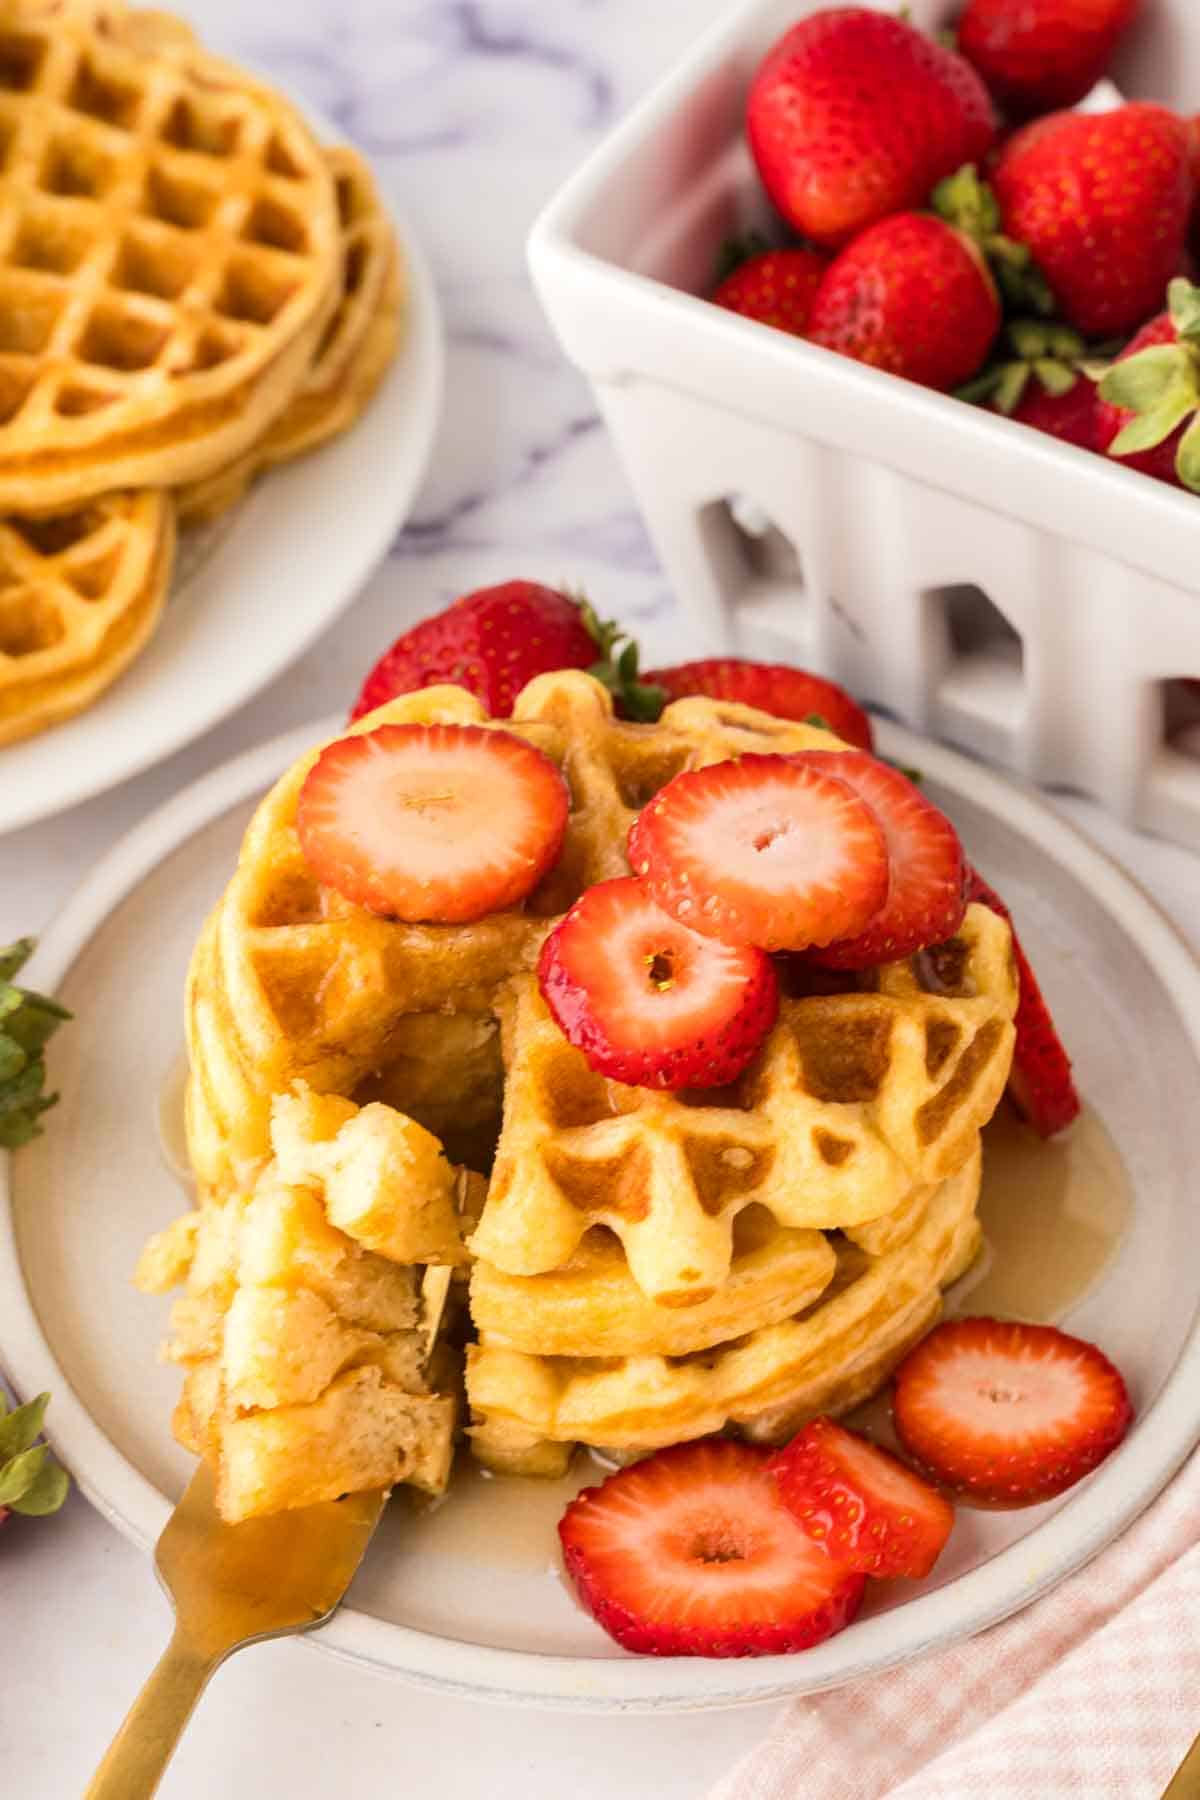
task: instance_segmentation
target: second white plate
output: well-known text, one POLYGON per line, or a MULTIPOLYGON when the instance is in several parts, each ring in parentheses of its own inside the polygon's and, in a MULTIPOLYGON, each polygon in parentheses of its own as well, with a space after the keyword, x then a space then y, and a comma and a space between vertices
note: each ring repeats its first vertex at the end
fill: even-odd
MULTIPOLYGON (((918 1585, 882 1584, 849 1630, 804 1655, 727 1662, 626 1657, 577 1606, 558 1575, 554 1525, 569 1486, 597 1475, 585 1464, 573 1484, 486 1481, 463 1470, 443 1508, 417 1519, 402 1500, 392 1505, 345 1607, 311 1642, 446 1691, 530 1705, 603 1711, 680 1709, 748 1702, 838 1685, 978 1631, 1035 1598, 1105 1545, 1148 1503, 1200 1437, 1200 1265, 1195 1256, 1194 1170, 1200 1165, 1200 970, 1171 927, 1127 877, 1033 797, 952 753, 885 728, 883 750, 925 770, 933 795, 956 820, 972 856, 1011 902, 1077 1065, 1082 1088, 1120 1147, 1133 1184, 1134 1216, 1115 1261, 1068 1322, 1110 1352, 1129 1379, 1139 1415, 1129 1439, 1089 1481, 1051 1505, 1011 1514, 963 1511, 934 1580, 918 1585)), ((89 1497, 127 1535, 148 1548, 186 1480, 191 1462, 169 1437, 179 1373, 155 1361, 168 1307, 134 1293, 128 1280, 143 1240, 185 1205, 159 1143, 159 1102, 181 1060, 183 973, 202 918, 227 881, 253 800, 331 721, 258 748, 202 780, 147 820, 97 868, 43 942, 27 979, 60 994, 77 1015, 51 1045, 52 1076, 64 1096, 43 1137, 0 1167, 0 1356, 22 1393, 51 1389, 54 1444, 89 1497)))
POLYGON ((401 346, 394 362, 362 417, 342 437, 260 481, 242 504, 211 526, 182 537, 174 584, 162 621, 145 652, 88 710, 27 740, 0 748, 0 834, 86 800, 157 763, 228 716, 288 666, 352 601, 403 523, 425 470, 441 406, 444 366, 441 321, 431 274, 413 234, 393 212, 405 265, 407 295, 401 346))

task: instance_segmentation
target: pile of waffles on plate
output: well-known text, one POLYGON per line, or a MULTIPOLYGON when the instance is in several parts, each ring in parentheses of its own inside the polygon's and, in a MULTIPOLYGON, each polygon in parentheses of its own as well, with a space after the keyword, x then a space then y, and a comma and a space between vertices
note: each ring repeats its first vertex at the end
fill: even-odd
POLYGON ((979 1249, 980 1136, 1009 1078, 1018 990, 1008 923, 985 905, 963 905, 964 865, 951 859, 940 929, 903 955, 858 954, 889 907, 888 842, 861 793, 901 783, 907 830, 958 846, 946 821, 897 773, 819 727, 701 696, 676 700, 652 725, 621 720, 601 683, 574 669, 530 680, 507 718, 492 719, 464 688, 437 685, 393 699, 293 765, 257 809, 232 878, 197 942, 187 985, 188 1137, 198 1205, 148 1245, 137 1278, 152 1292, 182 1284, 167 1352, 185 1371, 175 1434, 216 1468, 220 1509, 232 1519, 399 1481, 443 1489, 461 1417, 473 1455, 494 1472, 557 1476, 580 1444, 622 1459, 715 1432, 778 1443, 815 1415, 843 1413, 873 1394, 939 1315, 942 1295, 979 1249), (789 913, 788 884, 802 866, 825 931, 789 913), (678 1019, 700 994, 712 1037, 680 1046, 678 1019), (632 1034, 611 989, 640 982, 632 1034), (743 905, 762 868, 769 917, 743 905), (482 900, 471 856, 489 872, 482 900))
POLYGON ((170 585, 176 526, 209 520, 241 496, 258 472, 301 454, 349 426, 368 400, 397 345, 404 295, 398 249, 367 167, 349 148, 322 148, 293 106, 270 87, 203 49, 186 25, 167 14, 125 9, 120 0, 11 0, 0 24, 0 744, 28 736, 87 707, 139 654, 155 629, 170 585))

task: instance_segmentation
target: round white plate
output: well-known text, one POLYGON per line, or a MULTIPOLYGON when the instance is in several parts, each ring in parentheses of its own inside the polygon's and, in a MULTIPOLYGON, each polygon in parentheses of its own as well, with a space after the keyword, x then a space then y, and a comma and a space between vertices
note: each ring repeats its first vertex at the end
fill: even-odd
MULTIPOLYGON (((1074 1329, 1101 1342, 1127 1374, 1140 1416, 1126 1443, 1089 1480, 1053 1504, 1012 1514, 963 1511, 934 1581, 880 1585, 853 1627, 816 1649, 791 1657, 722 1661, 632 1658, 619 1651, 577 1607, 558 1576, 554 1524, 569 1485, 485 1481, 464 1469, 442 1508, 418 1518, 403 1498, 393 1503, 345 1606, 312 1642, 442 1689, 519 1703, 592 1710, 676 1709, 747 1702, 836 1685, 975 1632, 1029 1602, 1103 1547, 1150 1501, 1200 1437, 1200 1262, 1195 1255, 1195 1169, 1200 1166, 1200 971, 1185 946, 1136 885, 1033 797, 954 754, 885 727, 884 748, 925 770, 932 792, 956 819, 972 856, 1010 900, 1076 1062, 1083 1089, 1122 1149, 1136 1198, 1130 1229, 1100 1285, 1068 1316, 1074 1329)), ((0 1354, 22 1393, 51 1389, 54 1443, 84 1491, 119 1529, 148 1548, 187 1478, 191 1461, 169 1437, 179 1374, 155 1361, 169 1303, 137 1296, 128 1280, 143 1240, 184 1204, 160 1143, 157 1111, 182 1054, 181 1002, 186 961, 203 916, 226 882, 252 801, 303 748, 337 728, 314 726, 257 749, 204 778, 142 824, 98 866, 41 944, 27 980, 58 993, 78 1016, 51 1045, 52 1076, 64 1096, 43 1137, 0 1168, 0 1354)))
POLYGON ((181 536, 173 588, 162 620, 147 649, 87 711, 26 740, 0 748, 0 834, 44 818, 116 785, 168 756, 237 709, 304 652, 353 600, 403 524, 425 470, 441 405, 444 354, 440 316, 431 274, 413 233, 393 209, 408 284, 402 344, 376 395, 352 429, 312 454, 268 474, 242 503, 208 527, 181 536))

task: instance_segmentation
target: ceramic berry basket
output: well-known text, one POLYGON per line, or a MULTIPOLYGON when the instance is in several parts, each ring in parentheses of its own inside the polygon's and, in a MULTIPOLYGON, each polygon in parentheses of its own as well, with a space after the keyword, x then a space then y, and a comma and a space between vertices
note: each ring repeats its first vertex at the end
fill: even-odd
MULTIPOLYGON (((1200 850, 1200 759, 1170 741, 1200 710, 1173 678, 1200 673, 1200 500, 966 404, 873 370, 704 303, 717 251, 725 237, 769 219, 741 131, 744 95, 758 59, 779 34, 821 0, 750 0, 725 17, 630 115, 550 203, 530 234, 533 279, 567 353, 589 376, 677 595, 697 629, 695 653, 729 651, 809 663, 920 732, 948 739, 1032 779, 1088 792, 1125 820, 1200 850)), ((1200 112, 1200 7, 1192 0, 1154 0, 1113 71, 1122 92, 1200 112)), ((934 31, 954 16, 954 0, 912 0, 913 23, 934 31)))

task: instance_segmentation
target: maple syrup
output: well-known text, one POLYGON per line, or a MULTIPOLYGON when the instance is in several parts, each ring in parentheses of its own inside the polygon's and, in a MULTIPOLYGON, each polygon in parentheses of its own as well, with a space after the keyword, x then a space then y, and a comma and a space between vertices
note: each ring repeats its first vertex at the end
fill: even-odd
POLYGON ((947 1312, 993 1315, 1053 1324, 1082 1300, 1100 1282, 1126 1232, 1132 1209, 1132 1189, 1121 1155, 1098 1116, 1088 1108, 1062 1137, 1044 1141, 1033 1132, 1006 1101, 984 1132, 983 1185, 978 1209, 985 1240, 981 1257, 948 1297, 947 1312))
POLYGON ((194 1180, 191 1171, 186 1140, 185 1099, 188 1071, 188 1058, 185 1050, 180 1050, 163 1080, 158 1099, 157 1122, 160 1154, 170 1174, 190 1195, 194 1189, 194 1180))

